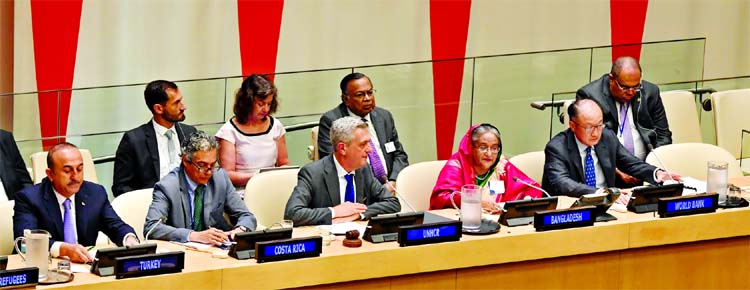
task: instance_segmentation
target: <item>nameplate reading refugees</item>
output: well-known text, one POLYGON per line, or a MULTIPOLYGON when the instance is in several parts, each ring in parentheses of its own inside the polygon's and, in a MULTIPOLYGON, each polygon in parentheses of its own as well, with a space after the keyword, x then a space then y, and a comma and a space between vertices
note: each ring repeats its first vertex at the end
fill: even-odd
POLYGON ((38 276, 39 272, 38 268, 34 267, 30 267, 28 268, 24 268, 9 270, 0 270, 0 289, 27 288, 32 288, 36 286, 38 282, 38 276))
POLYGON ((594 206, 586 206, 577 208, 546 211, 536 212, 534 218, 534 226, 537 231, 542 231, 577 227, 592 226, 595 220, 594 206))
POLYGON ((660 198, 658 204, 658 213, 661 218, 688 215, 715 212, 718 207, 718 194, 704 194, 692 195, 669 198, 660 198))
POLYGON ((437 243, 460 240, 462 233, 461 228, 463 224, 459 221, 449 221, 445 222, 431 223, 421 225, 403 226, 399 228, 398 242, 401 247, 405 246, 420 245, 424 244, 437 243))
POLYGON ((310 237, 261 242, 257 242, 255 250, 256 259, 258 263, 286 260, 310 257, 316 257, 320 255, 322 251, 322 237, 318 236, 310 237))
POLYGON ((184 252, 168 252, 170 253, 150 254, 121 257, 115 258, 115 271, 116 279, 144 276, 181 272, 184 267, 184 252))

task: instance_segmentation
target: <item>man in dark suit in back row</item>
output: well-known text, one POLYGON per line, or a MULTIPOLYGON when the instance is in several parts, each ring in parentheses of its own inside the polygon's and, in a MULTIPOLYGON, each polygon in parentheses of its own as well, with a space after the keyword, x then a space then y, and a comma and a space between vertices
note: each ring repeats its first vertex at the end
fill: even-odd
MULTIPOLYGON (((545 160, 542 187, 552 194, 579 197, 585 194, 600 192, 604 188, 615 187, 615 167, 628 174, 653 184, 670 179, 681 181, 679 174, 667 172, 648 164, 634 156, 625 149, 611 130, 603 130, 604 125, 601 110, 596 102, 586 99, 579 99, 569 106, 568 113, 570 117, 569 128, 553 137, 545 147, 545 160)), ((626 198, 619 201, 624 203, 626 198)))
POLYGON ((154 184, 180 164, 179 152, 182 141, 197 131, 193 126, 181 124, 185 119, 183 97, 177 85, 171 81, 157 80, 147 84, 144 94, 146 104, 153 116, 152 120, 124 134, 116 151, 112 191, 115 197, 130 191, 148 188, 153 188, 154 184))
POLYGON ((110 205, 105 189, 100 185, 83 180, 84 172, 83 159, 77 147, 69 143, 62 143, 54 146, 48 151, 46 177, 37 185, 23 189, 17 193, 14 208, 13 225, 14 237, 23 236, 25 229, 43 229, 50 233, 50 254, 54 257, 68 257, 71 261, 79 263, 94 261, 85 247, 94 245, 100 231, 104 232, 118 246, 135 244, 139 242, 132 227, 123 222, 110 205))
POLYGON ((344 117, 333 122, 330 133, 334 149, 333 153, 303 167, 298 174, 298 181, 286 205, 284 218, 293 220, 295 226, 329 224, 360 220, 365 220, 379 214, 400 212, 400 204, 397 198, 387 191, 384 185, 377 181, 367 163, 368 155, 371 151, 368 124, 355 117, 344 117))
POLYGON ((16 192, 22 189, 33 185, 31 178, 27 170, 14 139, 12 133, 4 130, 0 130, 0 183, 2 183, 2 187, 0 187, 0 201, 10 200, 14 200, 16 192))
POLYGON ((319 155, 321 159, 334 151, 329 134, 332 122, 346 116, 355 116, 370 124, 369 130, 372 141, 370 145, 373 149, 367 158, 376 178, 393 193, 395 189, 397 177, 401 170, 408 165, 408 157, 400 142, 393 118, 390 112, 380 107, 376 107, 375 100, 375 91, 371 81, 366 75, 359 73, 351 73, 343 78, 340 84, 342 104, 322 115, 319 122, 318 145, 319 155))

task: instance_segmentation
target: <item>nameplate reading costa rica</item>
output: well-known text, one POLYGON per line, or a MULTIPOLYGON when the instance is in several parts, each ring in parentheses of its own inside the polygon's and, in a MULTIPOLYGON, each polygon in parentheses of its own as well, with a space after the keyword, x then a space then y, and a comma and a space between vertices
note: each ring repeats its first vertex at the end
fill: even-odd
POLYGON ((39 272, 38 268, 34 267, 27 268, 23 268, 10 270, 0 270, 0 289, 25 288, 32 287, 32 288, 36 286, 38 282, 38 276, 39 272))
POLYGON ((286 260, 310 257, 318 257, 322 252, 322 237, 318 236, 310 237, 280 240, 261 242, 257 242, 255 250, 256 259, 258 263, 286 260))
POLYGON ((675 197, 671 198, 661 198, 658 202, 658 213, 661 218, 688 215, 715 212, 718 207, 718 194, 712 193, 714 194, 701 194, 675 197))
POLYGON ((116 279, 154 275, 181 272, 184 267, 184 252, 167 252, 169 253, 150 254, 131 256, 119 257, 115 258, 115 273, 116 279))
POLYGON ((534 216, 534 226, 537 231, 542 231, 560 229, 589 226, 593 225, 595 219, 594 206, 587 206, 578 208, 544 211, 536 212, 534 216))
POLYGON ((461 229, 463 224, 459 221, 448 221, 446 222, 430 223, 426 224, 407 226, 403 226, 399 228, 398 242, 401 247, 407 246, 454 241, 460 240, 462 233, 461 229))

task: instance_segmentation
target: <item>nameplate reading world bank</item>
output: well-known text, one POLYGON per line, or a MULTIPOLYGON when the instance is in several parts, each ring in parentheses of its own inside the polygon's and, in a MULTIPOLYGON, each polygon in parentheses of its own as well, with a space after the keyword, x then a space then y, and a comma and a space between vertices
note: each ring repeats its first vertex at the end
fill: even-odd
POLYGON ((399 228, 398 242, 401 247, 407 246, 437 243, 460 240, 462 233, 462 223, 459 221, 447 221, 445 222, 441 222, 407 226, 403 226, 399 228))
POLYGON ((661 218, 688 215, 715 212, 718 207, 718 194, 715 193, 711 194, 701 194, 675 197, 671 198, 661 198, 658 202, 658 213, 661 218))
POLYGON ((149 254, 132 256, 120 257, 115 258, 115 273, 116 279, 155 275, 181 272, 184 267, 184 252, 167 252, 169 253, 149 254))
POLYGON ((318 257, 322 252, 322 237, 318 236, 310 237, 290 239, 279 240, 263 242, 258 242, 257 241, 255 251, 257 263, 286 260, 310 257, 318 257))
POLYGON ((579 227, 592 226, 595 220, 594 206, 586 206, 584 207, 565 209, 544 211, 536 212, 534 216, 534 226, 537 231, 543 231, 579 227))
POLYGON ((24 268, 9 270, 0 270, 0 289, 27 288, 32 288, 36 286, 38 282, 38 276, 39 272, 38 268, 34 267, 30 267, 28 268, 24 268))

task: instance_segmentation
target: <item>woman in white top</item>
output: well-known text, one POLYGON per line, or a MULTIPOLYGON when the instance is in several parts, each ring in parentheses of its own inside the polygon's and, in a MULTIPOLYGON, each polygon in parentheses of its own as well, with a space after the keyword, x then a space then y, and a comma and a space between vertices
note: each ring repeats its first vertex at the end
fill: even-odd
POLYGON ((269 115, 276 112, 278 105, 276 87, 264 75, 252 75, 243 81, 241 87, 236 94, 233 111, 235 115, 219 129, 216 136, 220 144, 220 163, 222 168, 226 170, 233 184, 239 187, 244 187, 250 178, 261 168, 288 165, 289 161, 285 140, 285 130, 281 121, 269 115))

